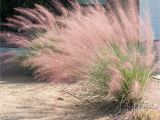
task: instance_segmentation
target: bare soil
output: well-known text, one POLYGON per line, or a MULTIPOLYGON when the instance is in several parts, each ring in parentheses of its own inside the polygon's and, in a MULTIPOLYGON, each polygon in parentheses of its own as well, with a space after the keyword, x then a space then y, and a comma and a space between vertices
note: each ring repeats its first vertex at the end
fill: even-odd
MULTIPOLYGON (((0 120, 109 120, 110 117, 108 115, 105 111, 101 110, 97 110, 97 109, 93 107, 93 108, 82 107, 79 100, 72 96, 61 91, 59 90, 65 85, 59 85, 49 84, 45 82, 41 82, 35 81, 32 78, 23 76, 9 76, 5 77, 1 76, 0 85, 0 120)), ((144 107, 151 109, 155 109, 160 111, 160 82, 153 80, 151 84, 145 94, 144 101, 144 107)), ((74 85, 69 85, 72 86, 74 85)))

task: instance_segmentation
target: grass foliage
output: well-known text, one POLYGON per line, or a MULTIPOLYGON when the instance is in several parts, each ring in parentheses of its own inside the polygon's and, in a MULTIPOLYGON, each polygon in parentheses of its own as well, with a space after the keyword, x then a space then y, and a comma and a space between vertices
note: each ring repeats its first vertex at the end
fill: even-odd
MULTIPOLYGON (((14 27, 18 24, 23 35, 18 37, 16 41, 9 41, 10 43, 22 46, 22 38, 25 42, 27 51, 21 56, 22 64, 31 68, 34 69, 34 74, 36 79, 53 81, 56 82, 72 82, 78 80, 90 80, 98 89, 97 94, 101 93, 107 96, 113 96, 120 104, 127 103, 137 103, 142 99, 144 90, 151 77, 153 66, 154 54, 152 50, 152 38, 153 40, 151 25, 147 15, 145 19, 140 19, 135 0, 130 0, 125 3, 125 7, 118 1, 115 2, 115 8, 113 9, 108 5, 104 7, 95 2, 95 6, 82 7, 77 3, 72 3, 74 10, 68 10, 59 4, 58 3, 59 9, 62 13, 62 17, 58 17, 50 12, 45 8, 37 4, 35 9, 24 9, 20 8, 15 10, 24 16, 16 17, 20 19, 10 19, 12 24, 7 24, 7 26, 14 27), (44 32, 43 34, 38 34, 36 38, 32 39, 23 34, 35 30, 40 30, 44 32), (143 34, 140 35, 140 26, 143 34)), ((1 36, 5 36, 6 32, 1 36)))
POLYGON ((113 95, 117 100, 122 102, 123 103, 127 102, 128 103, 134 103, 139 102, 142 98, 144 90, 148 83, 152 73, 151 70, 153 66, 151 63, 149 66, 145 64, 144 59, 146 55, 145 51, 144 50, 141 45, 132 45, 130 44, 126 46, 125 50, 122 51, 120 47, 112 43, 107 46, 109 47, 104 48, 101 55, 99 55, 97 60, 93 66, 90 72, 90 78, 93 83, 100 88, 101 92, 99 93, 105 93, 111 95, 113 95))

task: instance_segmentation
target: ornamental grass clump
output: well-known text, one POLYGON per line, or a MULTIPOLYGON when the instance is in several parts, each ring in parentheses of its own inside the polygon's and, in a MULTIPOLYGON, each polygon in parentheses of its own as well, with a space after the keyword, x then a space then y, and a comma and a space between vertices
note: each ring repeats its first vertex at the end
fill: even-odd
POLYGON ((145 90, 148 83, 150 79, 152 73, 153 61, 154 56, 150 55, 148 55, 147 50, 143 51, 144 47, 144 46, 137 44, 138 45, 130 44, 126 45, 122 50, 120 46, 111 43, 110 45, 102 50, 102 55, 99 56, 99 57, 93 66, 90 73, 91 81, 92 81, 99 87, 102 92, 100 93, 104 93, 107 94, 111 97, 112 96, 121 103, 124 104, 132 104, 137 103, 142 99, 144 90, 145 90))
MULTIPOLYGON (((31 41, 31 39, 27 44, 27 51, 21 56, 23 65, 28 66, 35 70, 34 74, 37 79, 47 80, 55 82, 71 82, 79 80, 90 80, 90 83, 95 85, 95 89, 99 91, 96 93, 107 96, 111 96, 120 103, 134 103, 140 101, 143 96, 143 92, 150 79, 152 72, 154 56, 152 49, 152 31, 149 18, 141 19, 139 16, 136 0, 128 0, 123 6, 119 1, 115 1, 115 6, 114 11, 108 4, 104 7, 97 3, 93 6, 82 7, 77 3, 72 3, 74 9, 70 11, 61 6, 58 8, 64 12, 60 18, 49 12, 43 13, 41 17, 47 19, 44 23, 40 17, 37 22, 42 23, 43 28, 45 28, 45 33, 38 35, 31 41), (58 24, 54 21, 59 21, 58 24)), ((37 14, 37 10, 38 8, 39 13, 43 12, 44 8, 39 5, 37 9, 31 11, 37 14)), ((32 24, 28 27, 31 29, 32 24)))

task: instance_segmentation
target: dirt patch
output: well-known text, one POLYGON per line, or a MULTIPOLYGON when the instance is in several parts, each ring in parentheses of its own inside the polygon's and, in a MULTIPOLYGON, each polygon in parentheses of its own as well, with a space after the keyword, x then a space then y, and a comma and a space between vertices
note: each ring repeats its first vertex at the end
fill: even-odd
MULTIPOLYGON (((80 100, 79 100, 74 97, 69 95, 62 92, 61 92, 59 88, 61 88, 65 85, 54 85, 42 82, 33 82, 32 78, 28 77, 16 76, 12 76, 8 77, 1 77, 0 84, 0 119, 3 120, 31 120, 29 119, 36 120, 106 120, 110 117, 106 114, 105 110, 99 110, 94 108, 87 108, 79 106, 79 104, 80 100)), ((160 105, 160 83, 153 81, 151 85, 145 95, 145 107, 156 109, 160 108, 159 103, 160 105)))
MULTIPOLYGON (((80 102, 79 101, 73 97, 70 96, 61 92, 56 88, 52 85, 46 83, 38 82, 30 82, 33 80, 29 77, 13 76, 9 77, 1 77, 0 86, 0 119, 3 120, 20 120, 18 119, 24 120, 28 119, 41 120, 91 120, 96 119, 96 117, 100 116, 104 113, 96 113, 96 116, 94 110, 88 111, 87 110, 76 107, 76 103, 80 102), (63 99, 58 99, 61 98, 63 99)), ((62 86, 58 86, 59 88, 62 86)))

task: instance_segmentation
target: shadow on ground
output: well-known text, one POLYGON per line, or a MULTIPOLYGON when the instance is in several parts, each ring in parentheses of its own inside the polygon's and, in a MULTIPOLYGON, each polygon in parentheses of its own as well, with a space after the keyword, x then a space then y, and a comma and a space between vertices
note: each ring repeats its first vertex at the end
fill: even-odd
POLYGON ((38 83, 36 84, 41 83, 47 83, 44 81, 40 81, 33 79, 33 77, 25 75, 21 76, 23 75, 1 75, 0 78, 0 84, 13 84, 11 83, 16 84, 16 83, 27 84, 33 84, 33 83, 35 84, 38 83))

